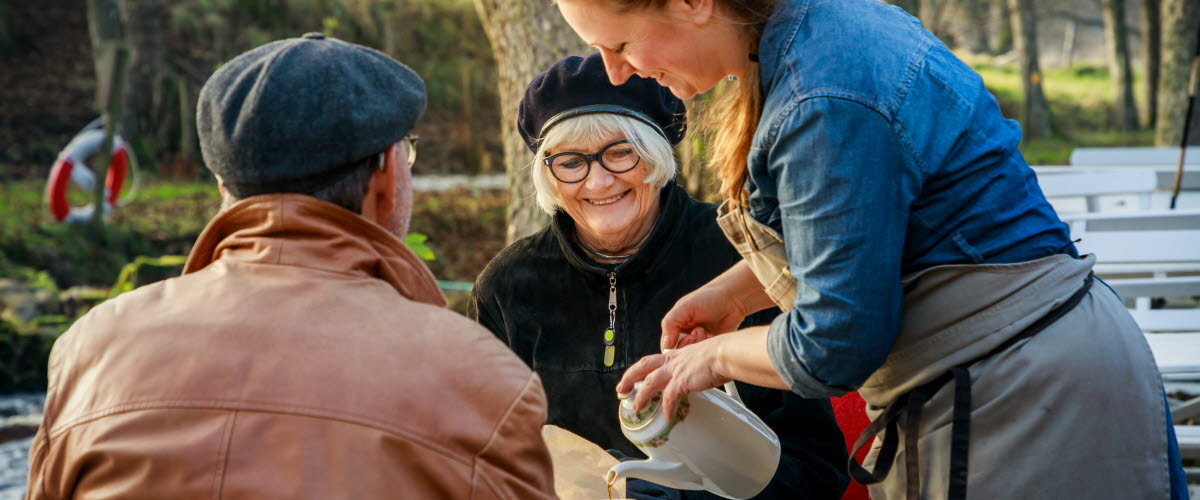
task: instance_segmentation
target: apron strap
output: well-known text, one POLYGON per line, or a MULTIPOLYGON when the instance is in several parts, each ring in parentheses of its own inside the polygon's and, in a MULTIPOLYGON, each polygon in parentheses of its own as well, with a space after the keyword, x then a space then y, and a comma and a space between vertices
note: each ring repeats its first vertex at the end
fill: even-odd
POLYGON ((893 464, 898 446, 898 427, 896 419, 906 406, 907 401, 910 395, 906 393, 898 397, 896 401, 886 409, 882 415, 874 420, 860 433, 849 453, 848 472, 855 482, 865 485, 876 484, 886 478, 893 464), (858 450, 882 431, 886 426, 887 430, 873 471, 868 471, 853 457, 858 450))
POLYGON ((965 365, 959 365, 951 369, 955 382, 952 428, 951 433, 950 470, 948 496, 949 500, 966 500, 967 486, 969 455, 970 425, 970 418, 972 405, 971 386, 971 377, 965 365))

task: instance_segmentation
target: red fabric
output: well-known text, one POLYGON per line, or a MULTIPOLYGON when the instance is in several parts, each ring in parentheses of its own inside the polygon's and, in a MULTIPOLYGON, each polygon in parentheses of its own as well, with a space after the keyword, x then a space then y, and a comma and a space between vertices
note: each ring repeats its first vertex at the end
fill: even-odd
MULTIPOLYGON (((869 425, 870 421, 865 412, 865 402, 856 390, 838 398, 830 398, 837 422, 843 433, 847 449, 850 450, 856 440, 865 428, 869 425)), ((851 480, 850 484, 841 500, 869 500, 869 494, 866 487, 851 480)), ((861 463, 870 448, 869 442, 853 455, 861 463)))

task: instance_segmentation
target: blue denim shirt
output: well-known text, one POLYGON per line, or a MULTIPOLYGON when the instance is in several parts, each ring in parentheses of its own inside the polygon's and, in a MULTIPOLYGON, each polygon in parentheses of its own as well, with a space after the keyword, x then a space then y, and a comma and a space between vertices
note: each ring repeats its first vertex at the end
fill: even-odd
POLYGON ((901 9, 876 0, 789 0, 770 19, 761 38, 758 52, 764 107, 748 160, 749 206, 753 217, 782 233, 798 294, 793 310, 775 319, 768 338, 772 364, 795 392, 808 397, 834 396, 859 387, 884 361, 900 329, 902 314, 902 277, 941 264, 1022 262, 1060 253, 1077 256, 1067 228, 1047 202, 1017 147, 1021 134, 1018 123, 1005 119, 979 76, 901 9))

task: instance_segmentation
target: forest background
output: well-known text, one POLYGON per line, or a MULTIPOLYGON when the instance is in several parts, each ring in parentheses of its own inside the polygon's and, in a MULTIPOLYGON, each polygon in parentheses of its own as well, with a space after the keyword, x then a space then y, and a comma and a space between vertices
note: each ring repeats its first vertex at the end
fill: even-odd
MULTIPOLYGON (((538 228, 545 220, 533 207, 526 167, 530 160, 511 126, 519 93, 534 74, 564 55, 589 51, 563 24, 550 0, 40 0, 0 0, 0 391, 39 391, 44 385, 44 359, 54 338, 92 305, 133 287, 177 274, 183 257, 220 203, 214 183, 201 162, 193 124, 196 93, 221 62, 260 44, 313 31, 380 49, 415 69, 427 82, 430 107, 415 131, 421 138, 416 175, 507 176, 507 189, 456 188, 417 193, 411 244, 422 252, 460 310, 466 286, 507 241, 538 228), (105 110, 120 117, 116 131, 131 143, 138 166, 117 210, 102 224, 62 224, 49 218, 43 194, 52 163, 74 134, 105 110)), ((1200 29, 1200 0, 909 0, 891 2, 915 15, 982 76, 1008 118, 1020 119, 1026 135, 1021 147, 1030 164, 1065 164, 1075 146, 1179 145, 1183 129, 1186 74, 1200 29)), ((683 184, 698 197, 711 199, 714 185, 703 168, 707 140, 694 133, 679 149, 683 184)), ((727 85, 688 102, 696 113, 727 85)), ((69 197, 76 206, 88 203, 93 194, 75 189, 69 197)), ((1200 144, 1200 127, 1194 126, 1190 144, 1200 144)))

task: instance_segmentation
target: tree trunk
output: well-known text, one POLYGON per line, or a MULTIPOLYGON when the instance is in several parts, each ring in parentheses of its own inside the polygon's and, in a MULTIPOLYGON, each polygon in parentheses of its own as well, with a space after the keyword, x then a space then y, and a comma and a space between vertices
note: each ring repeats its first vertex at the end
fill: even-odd
POLYGON ((1114 97, 1115 123, 1122 131, 1137 129, 1137 112, 1133 94, 1132 75, 1130 68, 1130 61, 1126 26, 1124 21, 1125 17, 1124 0, 1100 0, 1101 7, 1106 36, 1110 77, 1114 85, 1114 97))
MULTIPOLYGON (((1155 143, 1159 146, 1178 146, 1181 142, 1185 119, 1184 115, 1187 107, 1189 75, 1193 59, 1196 53, 1197 39, 1200 35, 1200 0, 1162 0, 1161 11, 1162 27, 1160 80, 1158 94, 1158 119, 1156 123, 1155 143)), ((1195 133, 1200 127, 1193 126, 1192 129, 1195 133)))
POLYGON ((168 2, 164 0, 126 0, 124 24, 127 28, 127 36, 132 53, 131 68, 127 88, 128 109, 123 124, 123 135, 127 141, 163 145, 170 139, 165 133, 170 128, 166 126, 168 103, 163 102, 166 88, 166 24, 164 20, 168 18, 168 2))
POLYGON ((948 35, 945 25, 946 12, 951 5, 953 0, 918 0, 919 18, 924 28, 932 33, 950 47, 955 47, 958 43, 948 35))
POLYGON ((533 159, 515 127, 517 110, 525 89, 532 78, 566 55, 587 53, 586 47, 560 16, 559 12, 543 0, 475 0, 475 5, 492 47, 497 64, 506 171, 510 193, 507 236, 509 242, 531 234, 546 224, 549 220, 536 204, 533 184, 528 169, 533 159))
POLYGON ((89 36, 93 52, 93 62, 95 66, 97 78, 97 109, 103 110, 106 105, 109 90, 103 86, 109 80, 104 77, 111 70, 108 52, 122 45, 123 37, 123 30, 120 12, 120 0, 87 0, 89 36))
POLYGON ((1078 22, 1074 19, 1066 19, 1066 30, 1064 34, 1063 46, 1061 58, 1066 66, 1071 66, 1073 63, 1073 59, 1076 46, 1076 39, 1078 28, 1078 22))
POLYGON ((991 12, 989 22, 989 46, 990 50, 993 55, 998 55, 1007 53, 1013 49, 1013 31, 1011 21, 1011 14, 1008 5, 1008 0, 992 0, 990 8, 991 12))
POLYGON ((1031 0, 1009 0, 1009 6, 1015 49, 1018 53, 1023 93, 1023 99, 1020 120, 1023 126, 1025 139, 1044 138, 1050 135, 1050 116, 1045 96, 1042 88, 1040 69, 1038 61, 1036 33, 1036 19, 1031 0))
POLYGON ((919 18, 921 0, 885 0, 890 4, 901 8, 913 16, 919 18))
POLYGON ((975 54, 984 54, 988 52, 988 38, 987 30, 982 28, 988 26, 989 6, 987 0, 960 0, 959 9, 955 24, 958 39, 963 48, 975 54))
POLYGON ((128 49, 124 39, 120 10, 120 0, 88 0, 87 6, 89 23, 89 31, 97 79, 97 110, 105 117, 104 127, 105 135, 98 154, 99 161, 95 161, 93 165, 96 181, 93 194, 93 212, 90 226, 101 235, 103 227, 103 218, 106 211, 105 181, 109 162, 124 106, 125 77, 128 69, 128 49))
POLYGON ((1144 99, 1144 123, 1147 128, 1154 129, 1157 118, 1157 98, 1161 49, 1161 35, 1160 0, 1141 0, 1141 21, 1143 38, 1142 49, 1142 55, 1143 71, 1145 80, 1143 85, 1144 99))

